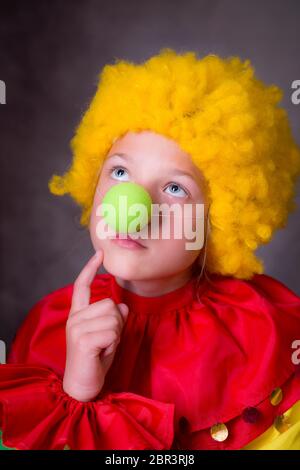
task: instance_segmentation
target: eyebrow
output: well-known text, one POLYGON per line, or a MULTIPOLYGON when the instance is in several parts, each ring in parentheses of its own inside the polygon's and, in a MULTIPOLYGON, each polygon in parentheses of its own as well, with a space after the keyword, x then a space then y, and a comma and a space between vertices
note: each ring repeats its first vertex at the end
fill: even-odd
MULTIPOLYGON (((174 176, 178 176, 182 175, 183 176, 187 176, 195 180, 195 178, 191 173, 177 169, 176 169, 170 173, 174 176)), ((107 157, 106 161, 107 160, 115 156, 118 156, 124 159, 132 159, 131 155, 121 152, 117 152, 107 157)))
POLYGON ((175 176, 179 175, 178 176, 180 176, 180 175, 187 176, 193 179, 193 180, 195 179, 193 175, 191 173, 187 172, 177 169, 170 173, 175 176))
POLYGON ((107 160, 115 156, 119 156, 119 157, 127 159, 127 158, 129 159, 133 158, 131 156, 125 153, 121 152, 117 152, 113 154, 108 156, 106 159, 107 160))

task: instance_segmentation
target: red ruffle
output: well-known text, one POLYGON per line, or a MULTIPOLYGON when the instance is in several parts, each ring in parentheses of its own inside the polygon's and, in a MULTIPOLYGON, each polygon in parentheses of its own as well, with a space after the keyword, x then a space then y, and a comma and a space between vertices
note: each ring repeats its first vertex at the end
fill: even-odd
POLYGON ((90 450, 109 449, 113 450, 130 449, 135 450, 154 449, 158 450, 169 449, 173 441, 174 417, 174 405, 153 400, 134 393, 112 393, 97 401, 80 402, 66 394, 62 387, 62 381, 52 372, 45 368, 26 365, 12 365, 6 364, 1 366, 0 372, 0 402, 2 406, 2 415, 0 421, 3 433, 3 441, 4 445, 22 450, 46 449, 55 450, 62 449, 67 443, 71 449, 90 450))

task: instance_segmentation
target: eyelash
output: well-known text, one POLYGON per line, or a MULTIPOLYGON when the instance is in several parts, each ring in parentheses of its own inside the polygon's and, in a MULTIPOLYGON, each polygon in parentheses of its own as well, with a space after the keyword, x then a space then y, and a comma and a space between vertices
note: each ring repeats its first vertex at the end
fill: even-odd
POLYGON ((190 196, 190 195, 189 191, 182 186, 182 185, 175 182, 172 182, 172 181, 168 183, 166 187, 166 188, 170 186, 170 185, 174 185, 179 187, 180 188, 186 193, 186 197, 190 196))
POLYGON ((116 169, 121 169, 125 171, 127 171, 126 169, 119 165, 115 166, 113 166, 109 168, 108 169, 107 174, 109 175, 116 169))
MULTIPOLYGON (((190 196, 190 194, 188 190, 183 186, 182 185, 171 181, 167 184, 165 189, 171 185, 175 185, 182 189, 186 194, 188 196, 190 196)), ((125 168, 119 165, 116 165, 109 168, 108 167, 107 174, 110 175, 111 175, 112 172, 117 169, 121 169, 125 171, 128 171, 125 168)))

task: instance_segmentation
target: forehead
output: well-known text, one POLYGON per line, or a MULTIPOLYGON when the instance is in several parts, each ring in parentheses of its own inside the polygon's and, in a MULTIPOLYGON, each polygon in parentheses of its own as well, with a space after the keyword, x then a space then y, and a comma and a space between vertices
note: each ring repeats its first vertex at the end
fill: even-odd
POLYGON ((200 170, 193 162, 190 155, 180 148, 177 142, 167 137, 149 130, 137 132, 128 131, 125 135, 115 140, 111 148, 106 157, 107 158, 119 153, 124 154, 124 158, 130 161, 156 167, 173 170, 177 169, 191 173, 197 179, 202 177, 200 170))

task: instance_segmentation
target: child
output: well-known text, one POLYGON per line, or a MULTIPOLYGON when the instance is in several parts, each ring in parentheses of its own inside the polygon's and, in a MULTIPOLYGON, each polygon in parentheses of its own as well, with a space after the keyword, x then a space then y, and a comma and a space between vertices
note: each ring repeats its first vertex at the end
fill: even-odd
POLYGON ((165 49, 140 65, 119 60, 115 65, 106 65, 101 73, 99 87, 72 140, 73 164, 64 175, 51 178, 50 189, 55 195, 70 194, 83 209, 81 223, 88 227, 96 254, 89 260, 74 283, 47 295, 34 306, 16 335, 6 364, 0 367, 0 423, 4 446, 22 449, 300 449, 300 376, 299 372, 300 298, 281 282, 263 273, 263 263, 254 253, 258 246, 269 241, 276 229, 284 227, 289 213, 295 209, 294 190, 300 170, 300 152, 292 136, 286 112, 278 106, 282 94, 278 87, 265 85, 255 77, 251 64, 236 57, 222 59, 211 54, 199 60, 192 51, 177 55, 172 49, 165 49), (142 185, 151 196, 153 203, 204 205, 204 246, 194 250, 186 250, 186 237, 163 239, 100 239, 97 235, 98 207, 109 188, 126 182, 142 185), (101 265, 107 272, 96 274, 101 265))

